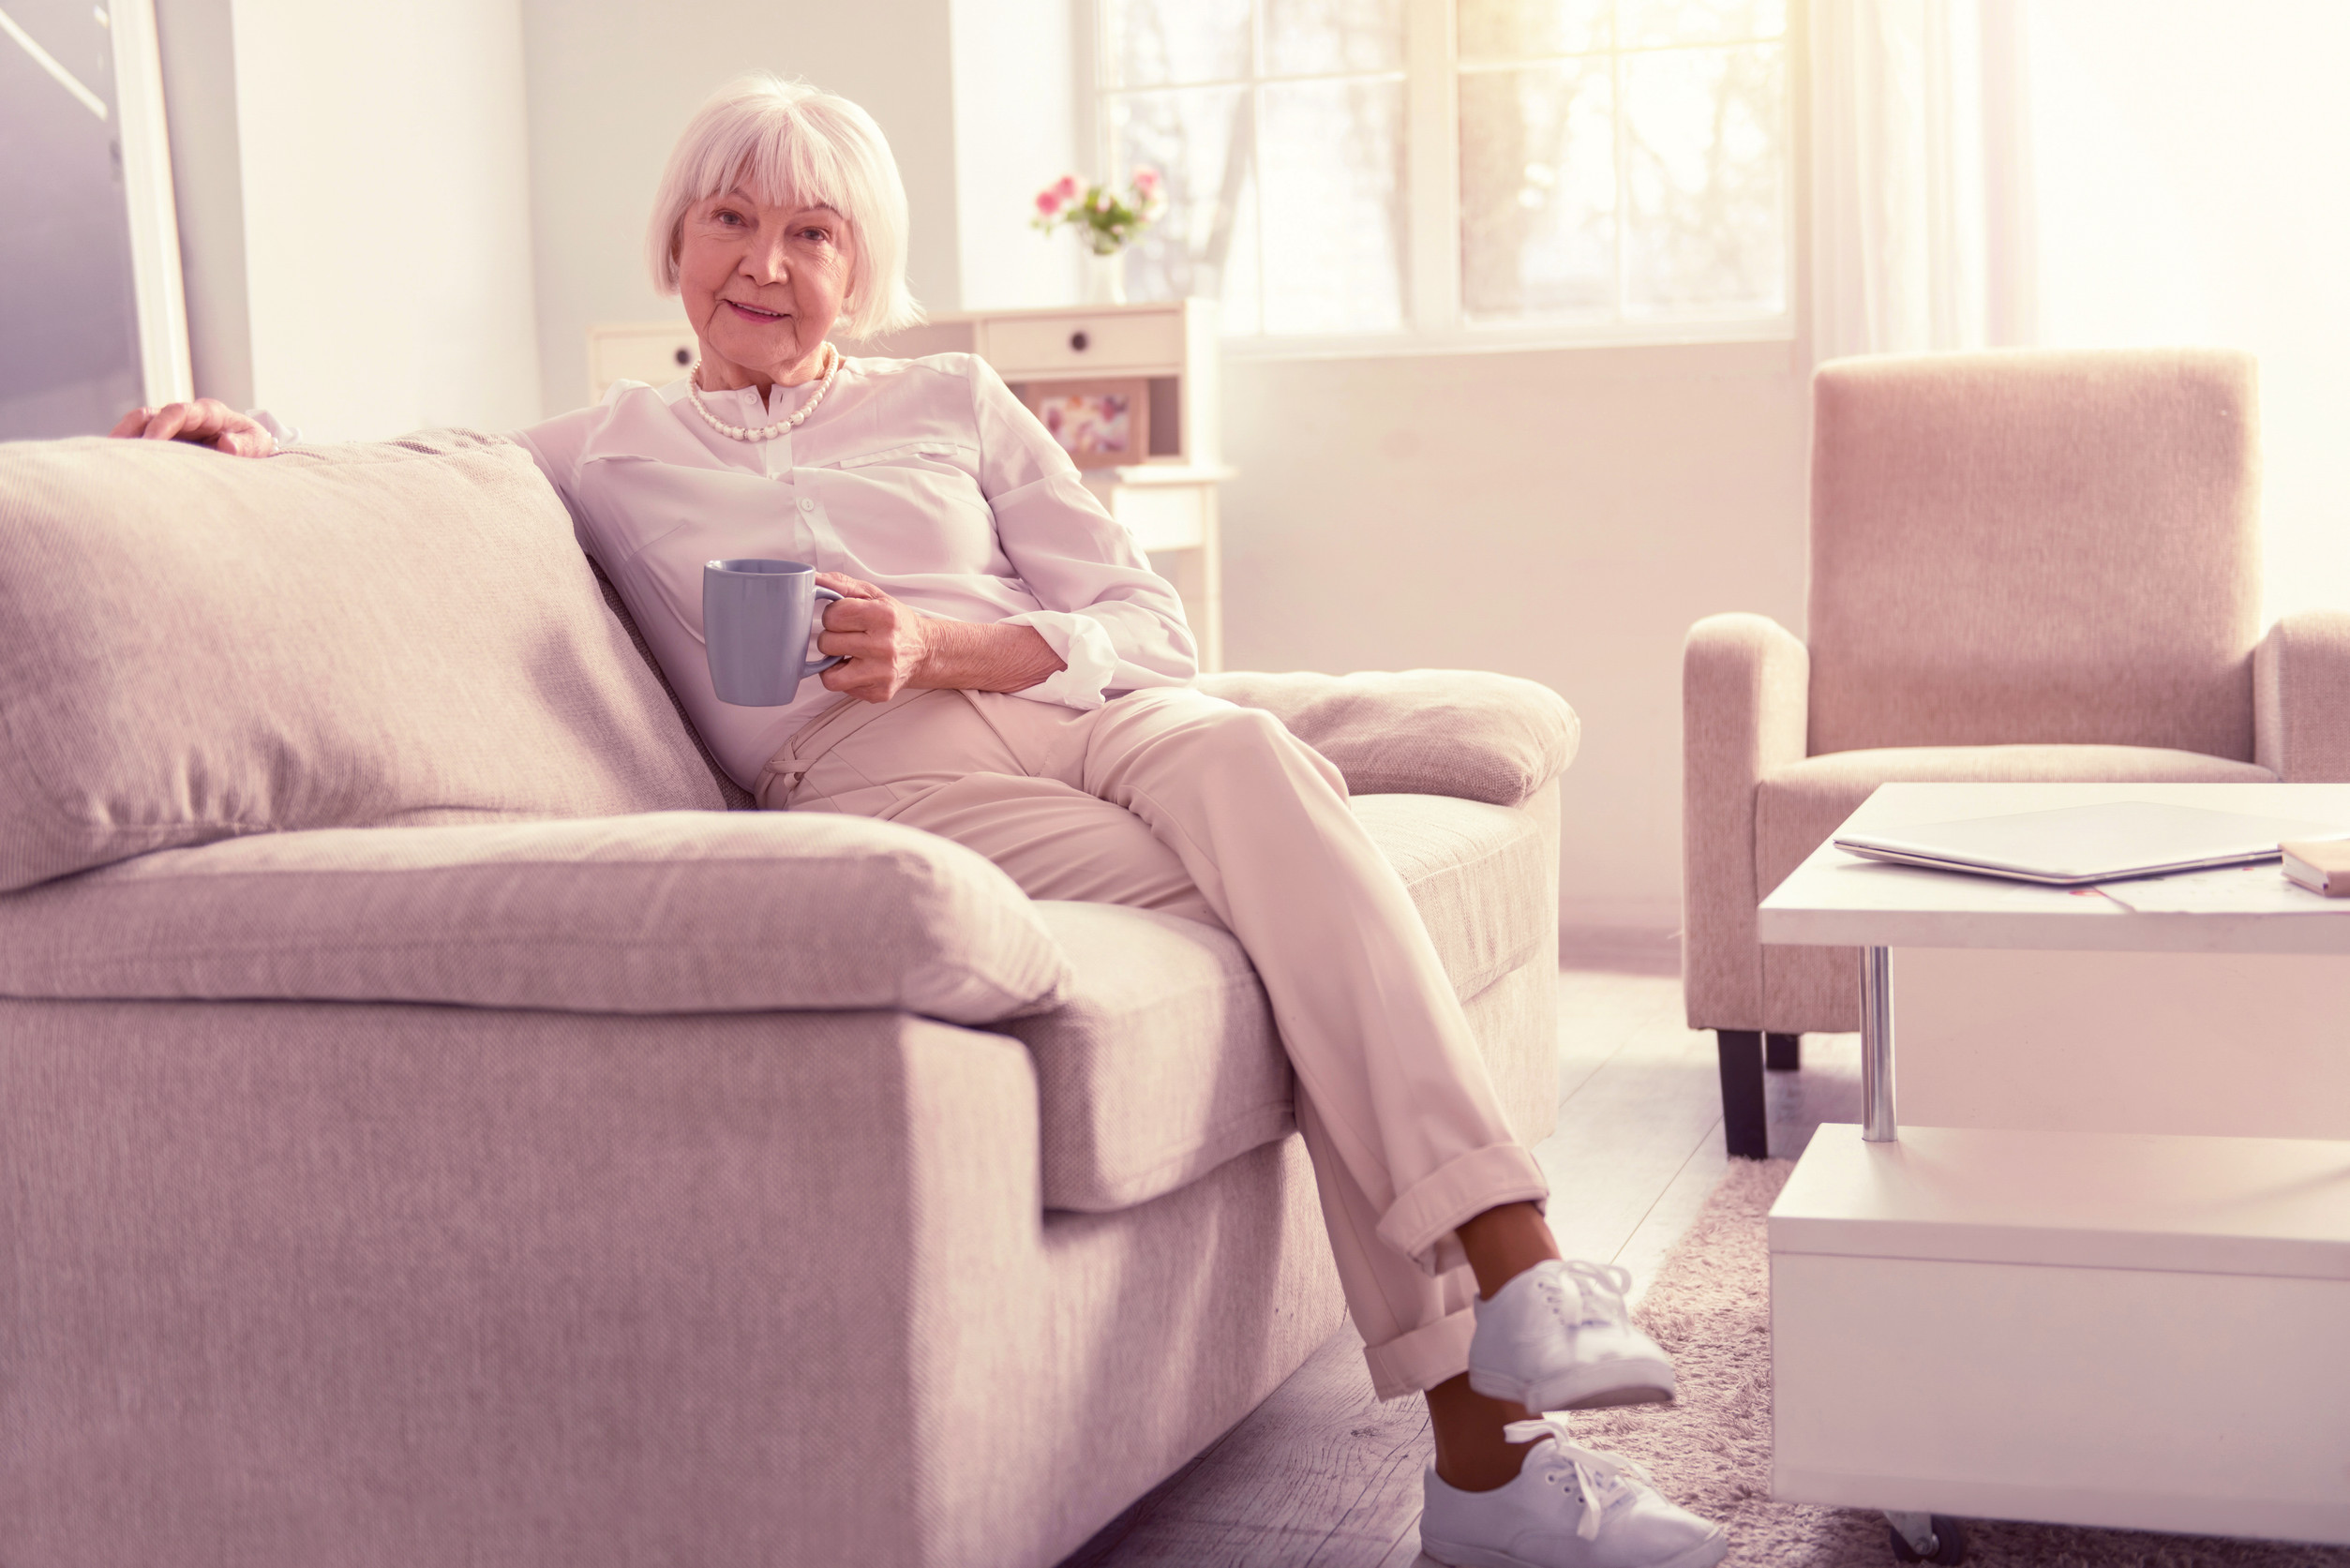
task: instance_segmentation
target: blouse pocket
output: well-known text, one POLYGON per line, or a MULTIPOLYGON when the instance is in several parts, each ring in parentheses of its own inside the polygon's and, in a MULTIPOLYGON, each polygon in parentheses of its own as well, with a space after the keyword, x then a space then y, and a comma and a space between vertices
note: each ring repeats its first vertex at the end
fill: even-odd
POLYGON ((849 471, 884 465, 923 466, 945 465, 968 474, 975 472, 979 455, 977 447, 942 439, 933 438, 900 443, 820 463, 814 466, 849 471))

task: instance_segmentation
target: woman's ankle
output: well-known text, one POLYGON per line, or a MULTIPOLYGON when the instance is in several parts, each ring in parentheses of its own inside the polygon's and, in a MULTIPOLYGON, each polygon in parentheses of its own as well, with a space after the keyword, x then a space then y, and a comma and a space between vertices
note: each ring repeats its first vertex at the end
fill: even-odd
POLYGON ((1439 1480, 1459 1491, 1475 1492, 1493 1491, 1517 1478, 1531 1444, 1511 1443, 1504 1438, 1504 1429, 1509 1422, 1528 1418, 1521 1407, 1475 1394, 1463 1373, 1426 1392, 1436 1452, 1435 1466, 1439 1480))
POLYGON ((1455 1231, 1477 1281, 1480 1294, 1490 1300, 1508 1281, 1538 1262, 1560 1258, 1560 1252, 1538 1209, 1531 1202, 1503 1204, 1475 1216, 1455 1231))

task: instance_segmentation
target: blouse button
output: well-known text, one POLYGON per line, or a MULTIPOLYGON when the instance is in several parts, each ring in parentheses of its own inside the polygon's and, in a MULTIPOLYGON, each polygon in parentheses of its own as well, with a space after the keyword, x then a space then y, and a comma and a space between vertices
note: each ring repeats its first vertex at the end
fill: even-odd
POLYGON ((801 509, 804 512, 813 512, 816 508, 816 503, 812 498, 801 498, 799 503, 801 509))

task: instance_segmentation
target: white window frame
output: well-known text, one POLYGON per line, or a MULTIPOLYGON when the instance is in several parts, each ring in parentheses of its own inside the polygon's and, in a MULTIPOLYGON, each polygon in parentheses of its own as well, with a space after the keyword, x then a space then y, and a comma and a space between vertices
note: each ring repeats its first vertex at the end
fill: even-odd
MULTIPOLYGON (((1221 338, 1225 356, 1235 359, 1310 359, 1498 351, 1612 345, 1789 341, 1796 338, 1799 292, 1798 192, 1803 177, 1797 96, 1805 89, 1805 0, 1789 0, 1779 134, 1787 161, 1780 187, 1785 298, 1778 312, 1727 309, 1718 315, 1596 321, 1471 322, 1460 300, 1459 68, 1455 0, 1405 0, 1405 166, 1408 245, 1405 326, 1390 332, 1340 334, 1236 334, 1221 338)), ((1092 47, 1077 51, 1086 80, 1079 84, 1082 132, 1109 180, 1118 180, 1114 117, 1106 112, 1112 74, 1100 10, 1106 0, 1083 0, 1080 28, 1092 47)))

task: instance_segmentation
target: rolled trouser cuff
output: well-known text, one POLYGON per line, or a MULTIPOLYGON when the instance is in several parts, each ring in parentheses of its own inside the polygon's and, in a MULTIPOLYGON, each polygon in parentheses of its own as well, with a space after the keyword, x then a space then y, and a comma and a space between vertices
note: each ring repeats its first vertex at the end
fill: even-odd
POLYGON ((1495 1206, 1517 1202, 1544 1202, 1549 1190, 1540 1167, 1527 1149, 1515 1143, 1491 1145, 1459 1156, 1400 1193, 1379 1221, 1379 1239, 1409 1257, 1428 1273, 1442 1274, 1467 1262, 1454 1231, 1459 1224, 1495 1206))
POLYGON ((1474 1308, 1463 1308, 1433 1322, 1424 1324, 1379 1346, 1366 1346, 1365 1354, 1377 1398, 1388 1400, 1425 1391, 1465 1372, 1474 1327, 1474 1308))

